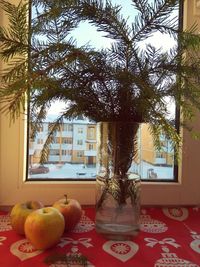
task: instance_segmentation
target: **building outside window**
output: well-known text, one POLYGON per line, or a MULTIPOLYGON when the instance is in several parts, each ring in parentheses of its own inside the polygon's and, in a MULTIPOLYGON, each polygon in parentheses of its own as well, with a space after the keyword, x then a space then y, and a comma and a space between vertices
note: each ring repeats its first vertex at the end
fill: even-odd
POLYGON ((60 155, 60 150, 56 149, 50 149, 49 154, 50 155, 56 155, 56 156, 60 155))
POLYGON ((83 128, 78 128, 78 133, 81 134, 83 133, 83 128))
POLYGON ((84 156, 84 152, 82 151, 77 151, 77 157, 80 158, 84 156))
POLYGON ((83 145, 83 140, 77 140, 77 145, 83 145))
POLYGON ((43 144, 43 139, 39 138, 37 140, 37 144, 43 144))
POLYGON ((38 132, 43 132, 43 125, 42 125, 38 128, 38 132))
POLYGON ((72 150, 62 150, 62 155, 64 155, 67 156, 65 155, 71 156, 72 154, 72 150))
POLYGON ((60 138, 58 137, 54 137, 54 142, 55 144, 59 144, 60 142, 60 138))
POLYGON ((62 137, 62 144, 72 144, 73 140, 72 138, 66 137, 62 137))
POLYGON ((93 144, 89 144, 89 150, 93 150, 94 149, 94 145, 93 144))
POLYGON ((73 131, 73 125, 72 124, 68 124, 64 123, 61 128, 63 132, 64 131, 71 132, 73 131))
POLYGON ((91 139, 95 139, 95 128, 93 127, 88 127, 88 138, 91 139))

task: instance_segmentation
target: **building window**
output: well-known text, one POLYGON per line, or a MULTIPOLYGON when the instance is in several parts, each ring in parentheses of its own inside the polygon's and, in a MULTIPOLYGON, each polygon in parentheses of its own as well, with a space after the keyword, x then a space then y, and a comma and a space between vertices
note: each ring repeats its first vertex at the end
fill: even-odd
POLYGON ((82 151, 77 151, 77 156, 78 158, 82 158, 84 156, 84 152, 82 151))
POLYGON ((161 152, 157 151, 156 154, 156 158, 165 158, 165 156, 163 152, 161 152))
POLYGON ((77 140, 77 145, 83 145, 83 140, 77 140))
POLYGON ((62 155, 67 156, 71 156, 72 154, 72 150, 62 150, 62 155))
POLYGON ((51 149, 50 148, 49 155, 56 156, 60 155, 60 150, 56 149, 51 149))
POLYGON ((88 132, 88 138, 90 139, 94 139, 95 137, 95 128, 93 127, 89 127, 88 132))
POLYGON ((94 148, 93 144, 89 144, 89 150, 93 150, 94 148))
POLYGON ((60 137, 55 137, 54 139, 54 143, 57 144, 61 143, 60 142, 60 137))
POLYGON ((78 133, 81 134, 83 133, 83 128, 78 128, 78 133))
POLYGON ((37 140, 37 144, 43 144, 43 139, 39 138, 37 140))
POLYGON ((38 132, 43 132, 43 125, 42 125, 38 128, 38 132))
POLYGON ((41 153, 41 150, 37 149, 36 149, 34 153, 34 156, 39 157, 41 153))
POLYGON ((73 139, 72 138, 64 137, 62 139, 62 144, 72 144, 73 139))
POLYGON ((71 124, 66 123, 62 124, 62 128, 61 126, 62 131, 72 132, 73 130, 73 125, 71 124))

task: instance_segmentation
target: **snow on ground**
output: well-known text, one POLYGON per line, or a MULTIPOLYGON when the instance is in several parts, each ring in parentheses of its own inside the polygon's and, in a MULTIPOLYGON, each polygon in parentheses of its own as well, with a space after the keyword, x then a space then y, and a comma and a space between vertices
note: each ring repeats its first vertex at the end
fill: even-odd
POLYGON ((169 167, 156 166, 143 161, 142 162, 140 167, 141 171, 141 177, 144 179, 148 178, 148 170, 152 168, 155 174, 156 172, 158 180, 159 179, 173 179, 173 166, 169 167))
MULTIPOLYGON (((89 178, 94 179, 96 175, 96 168, 94 167, 87 167, 83 164, 71 164, 67 163, 63 165, 61 164, 47 164, 44 166, 48 166, 50 171, 48 173, 44 174, 35 174, 29 175, 29 179, 33 178, 42 179, 46 178, 49 179, 64 179, 68 178, 77 179, 85 179, 89 178)), ((157 174, 157 179, 173 179, 173 167, 168 167, 156 166, 143 161, 142 161, 141 165, 137 166, 137 168, 134 165, 134 169, 137 169, 143 179, 147 179, 148 177, 149 169, 153 169, 153 172, 157 174)))

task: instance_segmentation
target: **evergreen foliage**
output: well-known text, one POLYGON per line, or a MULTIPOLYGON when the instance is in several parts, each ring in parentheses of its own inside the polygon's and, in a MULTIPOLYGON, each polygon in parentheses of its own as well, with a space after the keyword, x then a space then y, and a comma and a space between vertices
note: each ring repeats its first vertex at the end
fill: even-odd
POLYGON ((130 25, 121 13, 121 7, 108 0, 34 0, 30 2, 34 11, 29 25, 28 17, 30 4, 22 1, 16 6, 4 0, 0 0, 0 8, 6 12, 9 22, 8 27, 0 27, 0 58, 7 66, 1 71, 0 100, 2 104, 1 111, 8 111, 14 119, 26 110, 26 103, 28 95, 31 109, 30 120, 32 124, 32 136, 46 118, 48 109, 53 101, 60 100, 66 102, 66 108, 58 117, 49 133, 49 137, 46 142, 42 161, 47 157, 48 145, 53 141, 53 133, 58 129, 64 118, 76 117, 81 114, 95 121, 129 121, 150 123, 150 128, 155 140, 156 147, 160 148, 160 132, 164 133, 172 142, 177 152, 180 142, 180 138, 173 121, 168 120, 167 99, 171 97, 183 113, 186 122, 194 116, 194 108, 200 109, 199 68, 199 52, 200 37, 194 34, 195 27, 184 32, 179 30, 178 19, 170 16, 174 9, 178 8, 179 0, 131 0, 133 7, 139 12, 130 25), (71 31, 77 27, 81 21, 88 21, 107 37, 113 40, 111 47, 106 49, 97 49, 86 43, 84 46, 78 46, 75 39, 71 37, 71 31), (142 42, 156 32, 168 33, 180 44, 166 52, 150 44, 142 46, 142 42))

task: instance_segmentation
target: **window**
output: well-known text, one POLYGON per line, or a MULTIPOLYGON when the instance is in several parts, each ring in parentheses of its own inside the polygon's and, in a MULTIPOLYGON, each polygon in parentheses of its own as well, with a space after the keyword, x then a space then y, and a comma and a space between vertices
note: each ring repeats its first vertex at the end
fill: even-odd
POLYGON ((78 132, 79 134, 83 133, 83 128, 78 128, 78 132))
POLYGON ((84 152, 82 151, 77 151, 77 157, 80 158, 84 156, 84 152))
POLYGON ((63 137, 62 140, 62 144, 72 144, 73 139, 68 137, 63 137))
MULTIPOLYGON (((26 159, 25 155, 26 139, 26 117, 22 116, 13 125, 9 125, 9 117, 7 117, 3 114, 0 114, 0 201, 0 205, 9 205, 29 199, 39 199, 44 202, 44 204, 49 205, 66 192, 66 188, 71 197, 79 199, 82 204, 94 204, 95 194, 95 182, 79 182, 75 181, 65 182, 32 181, 25 181, 25 171, 26 159)), ((159 182, 148 183, 144 182, 142 184, 142 204, 151 205, 182 205, 186 204, 190 205, 199 203, 199 196, 200 180, 197 174, 200 173, 199 155, 200 145, 200 141, 192 140, 186 130, 183 130, 184 141, 183 145, 182 162, 179 175, 179 183, 168 183, 168 182, 160 184, 159 182)), ((194 16, 193 11, 194 10, 193 1, 185 1, 185 27, 189 28, 194 24, 195 20, 200 18, 194 16)), ((6 24, 6 17, 2 14, 0 9, 1 20, 0 23, 6 24)), ((199 130, 200 126, 200 122, 198 119, 195 125, 199 130)), ((17 2, 16 0, 12 2, 17 2)))
POLYGON ((60 155, 60 151, 57 149, 50 149, 49 154, 50 155, 54 155, 59 156, 60 155))
POLYGON ((93 150, 94 148, 93 144, 89 144, 89 150, 93 150))
POLYGON ((73 128, 72 124, 68 124, 64 123, 62 126, 62 131, 72 132, 73 128))
POLYGON ((55 137, 54 139, 54 143, 59 144, 60 142, 60 138, 59 137, 55 137))
POLYGON ((72 154, 72 150, 62 150, 62 155, 64 155, 67 156, 65 155, 71 156, 72 154))
POLYGON ((38 138, 37 140, 37 144, 43 144, 43 139, 38 138))
POLYGON ((41 149, 36 149, 35 151, 35 155, 36 157, 40 157, 41 151, 41 149))
POLYGON ((38 132, 43 132, 43 126, 40 126, 38 130, 38 132))
POLYGON ((83 145, 83 140, 77 140, 77 145, 83 145))
POLYGON ((66 150, 66 155, 67 155, 71 156, 72 154, 72 150, 66 150))
POLYGON ((164 153, 162 152, 158 152, 160 151, 156 152, 156 158, 164 158, 164 153))
MULTIPOLYGON (((138 135, 139 151, 137 160, 133 162, 133 169, 137 171, 141 176, 143 180, 148 179, 148 169, 153 168, 155 169, 159 179, 164 180, 174 181, 175 174, 177 174, 177 165, 174 169, 174 153, 173 149, 169 147, 169 149, 165 152, 167 155, 166 157, 168 160, 162 162, 158 160, 155 149, 153 145, 153 139, 148 129, 148 125, 142 125, 140 131, 138 135), (163 177, 163 171, 165 174, 163 177)), ((96 125, 90 122, 86 123, 84 121, 83 116, 79 116, 76 120, 64 120, 60 128, 60 139, 56 137, 56 144, 61 145, 58 149, 62 149, 62 145, 67 144, 72 144, 72 154, 81 147, 75 147, 78 146, 84 146, 85 156, 85 161, 87 161, 87 157, 94 157, 94 161, 96 162, 96 153, 88 153, 87 149, 88 150, 96 150, 92 145, 88 147, 85 143, 88 139, 88 141, 92 140, 96 143, 96 125), (69 139, 70 132, 73 133, 72 139, 69 139), (81 133, 81 140, 80 138, 81 133)), ((170 49, 170 47, 174 45, 175 42, 176 41, 169 36, 163 35, 161 40, 159 33, 156 31, 154 38, 150 38, 147 42, 157 43, 158 47, 165 49, 170 49), (170 43, 165 46, 166 42, 170 43), (163 43, 163 39, 165 40, 163 43)), ((98 35, 98 32, 93 28, 89 28, 93 33, 91 39, 91 44, 98 48, 111 46, 110 40, 108 39, 102 41, 102 36, 98 35)), ((84 32, 86 28, 88 30, 89 25, 83 23, 82 26, 80 23, 80 29, 76 29, 71 33, 77 40, 78 45, 84 45, 86 41, 84 32)), ((130 14, 129 9, 133 7, 131 7, 131 0, 125 1, 112 0, 112 2, 122 5, 122 11, 125 17, 131 17, 133 18, 136 14, 132 8, 130 14)), ((170 116, 175 117, 175 106, 173 102, 169 104, 170 116)), ((57 105, 53 105, 51 108, 52 115, 54 115, 54 108, 58 111, 59 105, 62 109, 62 103, 58 102, 57 105)), ((178 16, 178 12, 176 10, 174 15, 178 16)), ((168 102, 170 102, 170 99, 162 99, 168 102)), ((30 164, 34 161, 34 157, 32 157, 30 164)), ((140 44, 142 45, 146 45, 145 41, 140 44)), ((32 152, 33 146, 31 146, 30 154, 32 152)), ((35 11, 33 10, 32 14, 34 17, 35 11)), ((51 128, 51 121, 48 126, 51 128)), ((160 136, 161 142, 163 137, 164 136, 160 136)), ((42 39, 42 36, 38 37, 42 39)), ((46 162, 47 165, 50 162, 46 162)))
POLYGON ((88 138, 91 139, 95 139, 95 127, 89 127, 88 130, 88 138))

